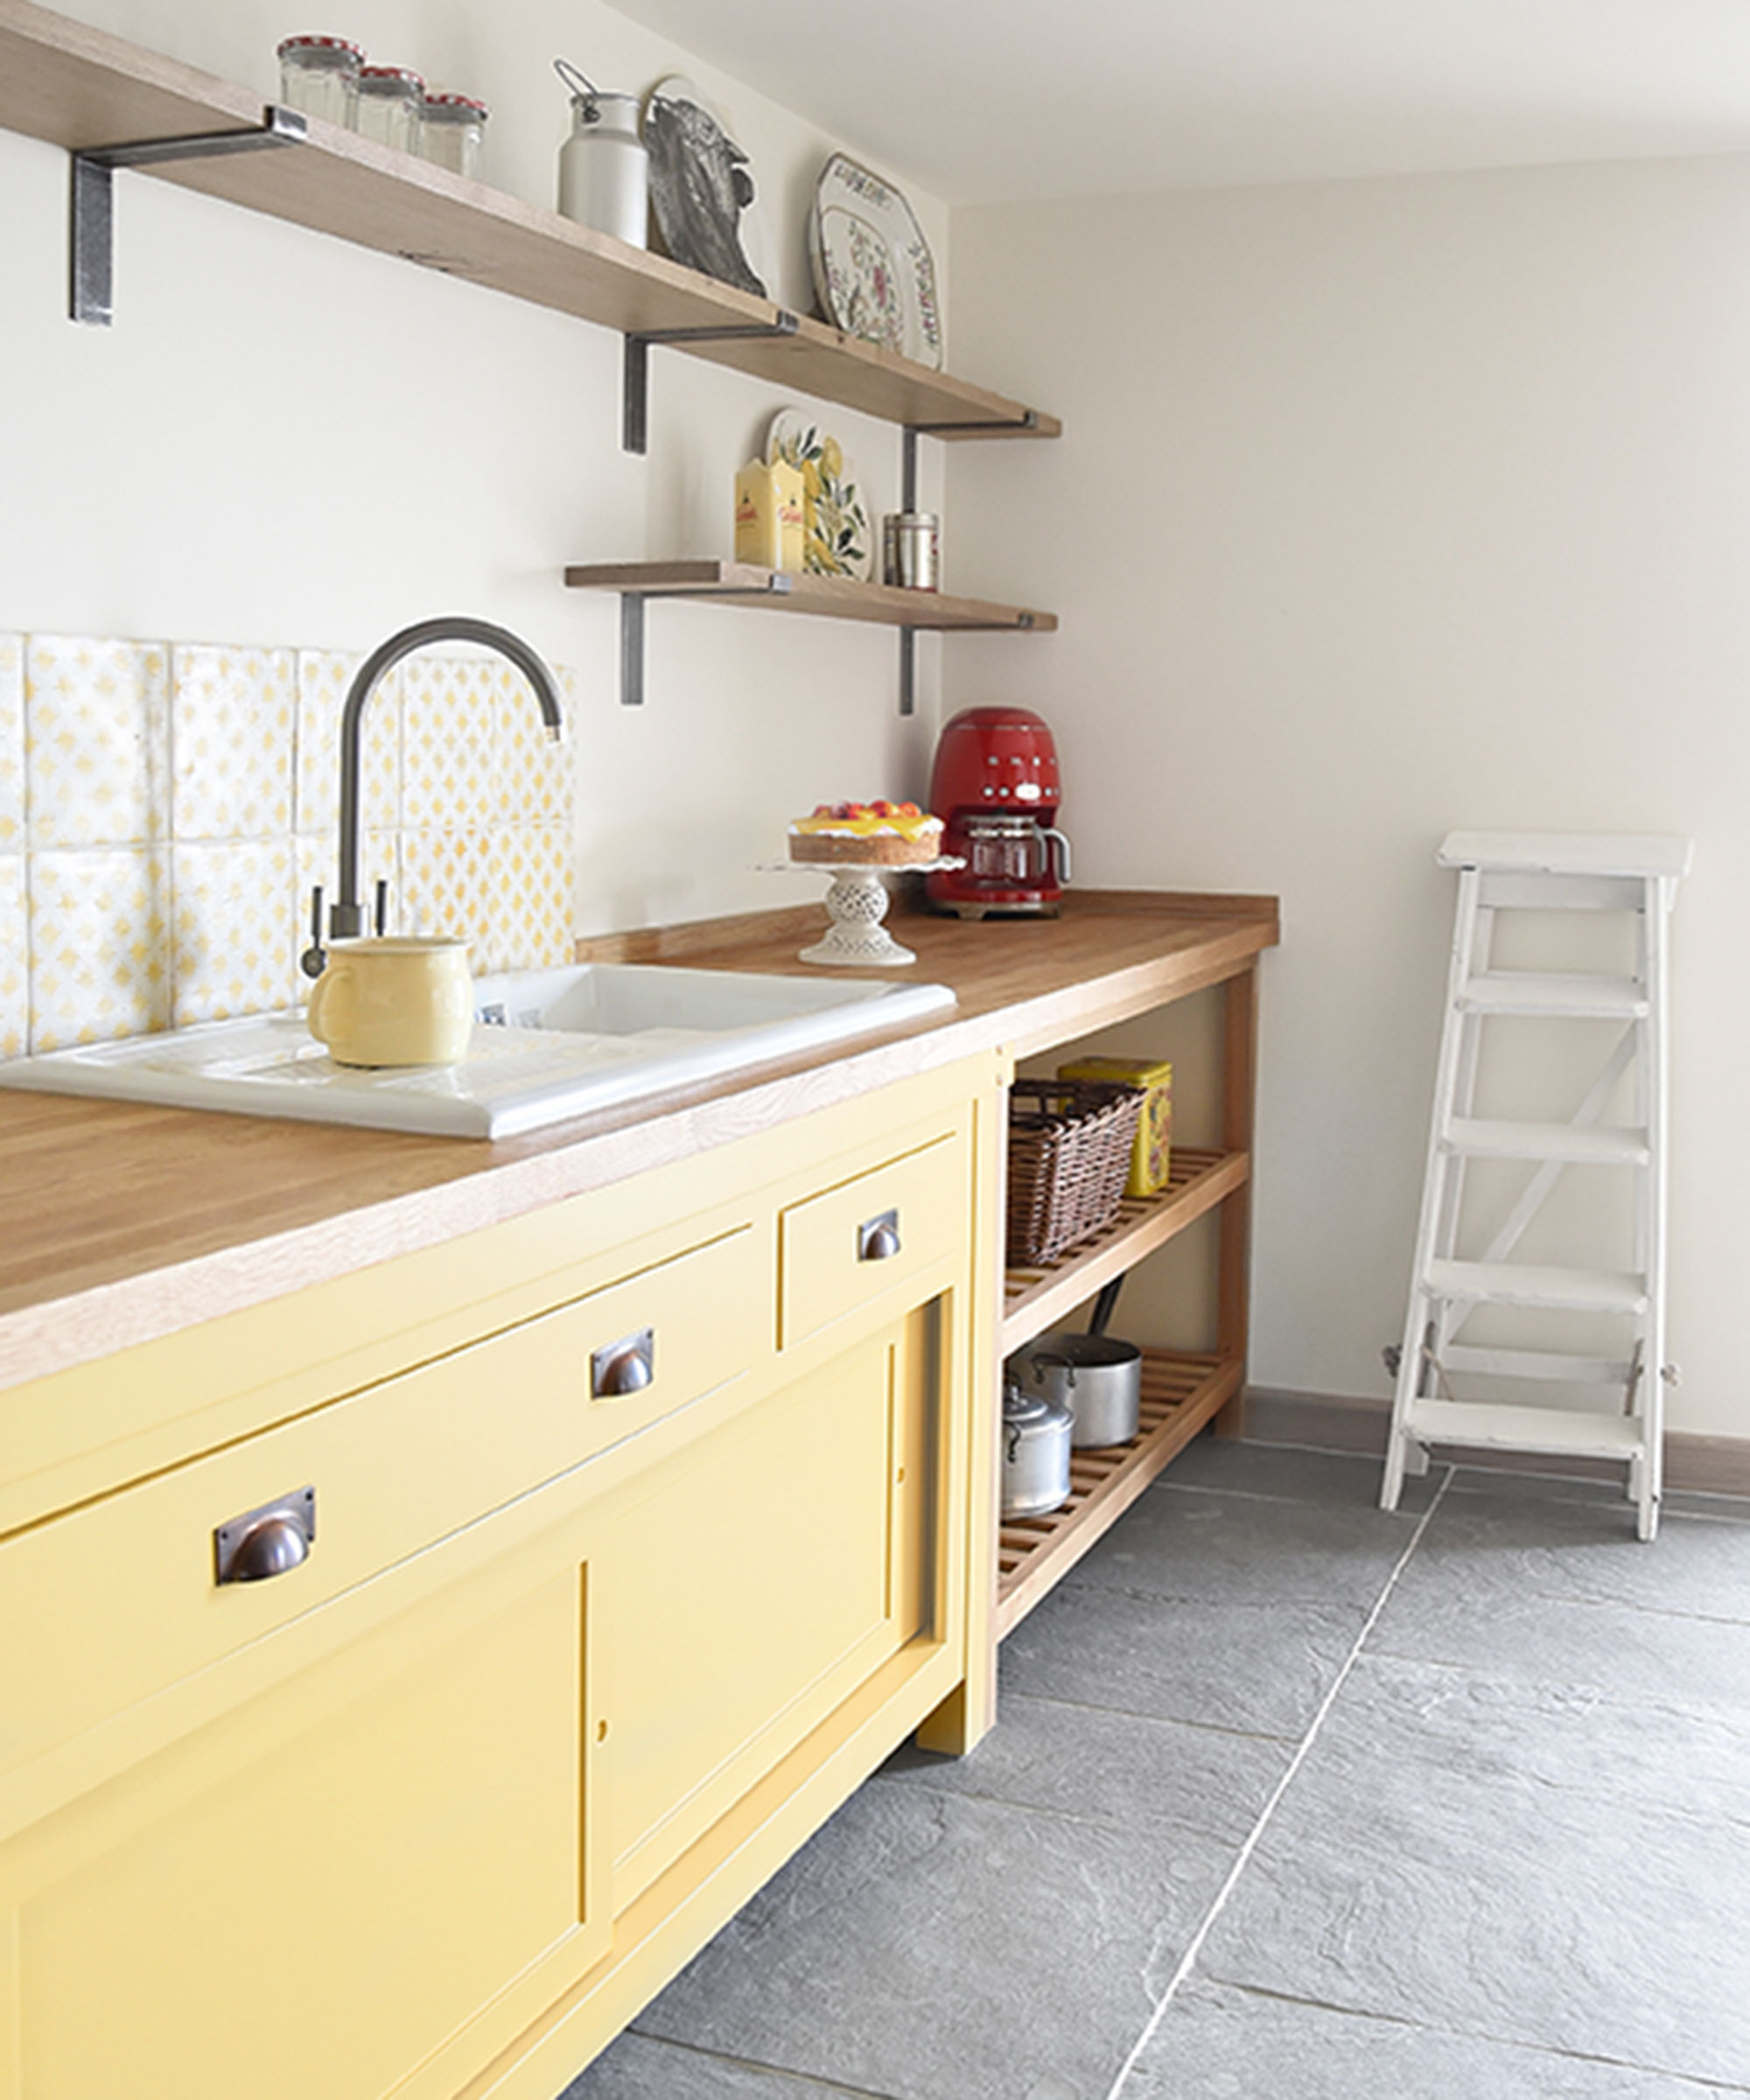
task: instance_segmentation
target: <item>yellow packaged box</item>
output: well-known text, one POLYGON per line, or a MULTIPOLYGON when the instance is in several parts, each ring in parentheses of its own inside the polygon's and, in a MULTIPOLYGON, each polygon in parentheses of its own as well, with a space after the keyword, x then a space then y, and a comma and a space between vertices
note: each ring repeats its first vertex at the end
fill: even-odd
POLYGON ((756 458, 738 472, 735 485, 735 560, 775 570, 800 572, 805 565, 806 532, 803 479, 798 469, 783 460, 767 463, 756 458))
POLYGON ((1121 1082, 1143 1088, 1145 1093, 1124 1191, 1126 1197, 1145 1196, 1164 1190, 1168 1185, 1172 1129, 1172 1063, 1114 1056, 1089 1056, 1058 1068, 1058 1079, 1121 1082))

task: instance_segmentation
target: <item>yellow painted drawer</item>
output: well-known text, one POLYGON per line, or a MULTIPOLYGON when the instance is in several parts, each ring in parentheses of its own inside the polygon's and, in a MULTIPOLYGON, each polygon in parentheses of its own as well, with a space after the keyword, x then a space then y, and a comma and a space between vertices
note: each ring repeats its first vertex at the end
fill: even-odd
POLYGON ((791 1348, 850 1312, 899 1289, 954 1250, 965 1239, 969 1199, 966 1140, 956 1131, 781 1211, 780 1223, 780 1346, 791 1348))
POLYGON ((748 1372, 768 1346, 772 1281, 765 1236, 745 1226, 676 1257, 276 1428, 51 1522, 0 1547, 0 1772, 36 1758, 102 1719, 275 1630, 650 1423, 748 1372), (315 1536, 305 1559, 270 1578, 221 1584, 216 1580, 216 1528, 313 1487, 315 1536), (592 1356, 647 1328, 654 1331, 654 1378, 623 1397, 592 1397, 592 1356))

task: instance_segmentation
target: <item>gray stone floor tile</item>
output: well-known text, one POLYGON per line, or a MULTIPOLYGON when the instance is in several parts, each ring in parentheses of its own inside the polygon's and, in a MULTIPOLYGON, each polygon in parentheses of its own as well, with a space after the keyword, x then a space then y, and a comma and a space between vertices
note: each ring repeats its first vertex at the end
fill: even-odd
POLYGON ((1689 2100, 1746 2090, 1558 2053, 1194 1982, 1179 1992, 1121 2090, 1121 2100, 1689 2100))
POLYGON ((1667 1706, 1750 1712, 1750 1628, 1634 1607, 1577 1604, 1536 1596, 1488 1595, 1455 1582, 1414 1584, 1406 1580, 1389 1601, 1369 1639, 1369 1651, 1443 1663, 1525 1682, 1586 1688, 1614 1698, 1667 1706))
POLYGON ((1380 1651, 1484 1670, 1523 1679, 1590 1685, 1615 1696, 1662 1703, 1738 1708, 1750 1705, 1750 1527, 1681 1516, 1667 1517, 1656 1542, 1642 1544, 1618 1530, 1616 1516, 1580 1502, 1466 1494, 1443 1502, 1373 1631, 1370 1645, 1380 1651))
POLYGON ((657 2040, 634 2032, 624 2034, 557 2096, 557 2100, 886 2100, 886 2096, 870 2096, 841 2085, 830 2084, 657 2040))
POLYGON ((1004 1692, 996 1728, 970 1754, 959 1758, 933 1754, 907 1746, 886 1762, 882 1776, 902 1782, 1127 1826, 1152 1824, 1189 1830, 1238 1846, 1248 1836, 1289 1763, 1292 1746, 1276 1740, 1004 1692))
POLYGON ((1636 1605, 1650 1610, 1750 1623, 1750 1527, 1677 1515, 1662 1521, 1656 1541, 1639 1542, 1617 1504, 1507 1493, 1462 1491, 1456 1486, 1431 1521, 1416 1562, 1418 1580, 1439 1580, 1448 1570, 1460 1569, 1466 1580, 1514 1595, 1534 1594, 1578 1602, 1636 1605))
MULTIPOLYGON (((1520 1469, 1458 1464, 1453 1466, 1452 1494, 1491 1494, 1503 1499, 1586 1502, 1612 1512, 1626 1522, 1632 1532, 1634 1507, 1628 1501, 1622 1480, 1582 1479, 1520 1469)), ((1710 1516, 1723 1521, 1750 1524, 1750 1498, 1668 1488, 1662 1497, 1662 1516, 1710 1516)), ((1613 1536, 1623 1533, 1623 1521, 1612 1527, 1613 1536)))
MULTIPOLYGON (((1206 1435, 1194 1438, 1161 1478, 1160 1487, 1214 1489, 1282 1500, 1313 1502, 1328 1508, 1376 1508, 1382 1474, 1382 1460, 1371 1456, 1318 1451, 1298 1446, 1250 1443, 1206 1435)), ((1428 1474, 1406 1478, 1398 1513, 1419 1514, 1426 1506, 1446 1470, 1437 1465, 1428 1474)))
POLYGON ((1366 1614, 1359 1606, 1172 1602, 1160 1598, 1082 1585, 1071 1578, 1060 1586, 1004 1640, 999 1673, 1004 1690, 1239 1732, 1298 1740, 1309 1725, 1362 1632, 1366 1614))
POLYGON ((1292 1602, 1373 1607, 1415 1533, 1416 1518, 1365 1505, 1280 1500, 1168 1487, 1164 1480, 1143 1495, 1075 1568, 1071 1578, 1077 1586, 1137 1591, 1174 1600, 1245 1604, 1292 1602))
POLYGON ((1742 1746, 1704 1718, 1682 1734, 1670 1717, 1502 1679, 1366 1656, 1355 1669, 1201 1950, 1202 1971, 1216 1982, 1702 2080, 1735 2081, 1750 2063, 1750 1936, 1745 1930, 1746 1889, 1750 1889, 1750 1822, 1743 1818, 1742 1746))
POLYGON ((1227 1872, 1232 1847, 1145 1824, 1119 1829, 876 1778, 872 1779, 637 2020, 638 2031, 904 2100, 1021 2100, 1033 2091, 1060 2100, 1102 2100, 1227 1872))
POLYGON ((1624 1477, 1620 1470, 1614 1477, 1583 1477, 1537 1471, 1533 1465, 1490 1465, 1466 1463, 1455 1452, 1450 1494, 1480 1494, 1516 1501, 1564 1501, 1589 1503, 1627 1516, 1632 1530, 1634 1508, 1627 1498, 1624 1477))

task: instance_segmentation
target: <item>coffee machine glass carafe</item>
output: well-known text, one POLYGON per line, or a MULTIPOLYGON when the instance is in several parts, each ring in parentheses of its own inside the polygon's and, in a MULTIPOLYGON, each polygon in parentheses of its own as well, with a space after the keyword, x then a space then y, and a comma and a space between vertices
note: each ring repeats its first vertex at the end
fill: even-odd
POLYGON ((964 821, 969 874, 973 880, 1039 889, 1048 883, 1066 883, 1071 875, 1068 841, 1063 833, 1027 815, 970 815, 964 821))

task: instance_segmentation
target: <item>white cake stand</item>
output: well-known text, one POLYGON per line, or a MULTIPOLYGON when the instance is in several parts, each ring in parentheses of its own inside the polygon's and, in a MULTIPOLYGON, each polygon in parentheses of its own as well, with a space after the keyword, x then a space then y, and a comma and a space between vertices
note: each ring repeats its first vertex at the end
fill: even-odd
POLYGON ((893 940, 884 925, 891 898, 883 878, 904 873, 926 874, 963 867, 963 859, 946 856, 924 864, 807 863, 788 861, 760 864, 766 872, 812 872, 832 878, 825 902, 830 925, 822 940, 799 951, 799 959, 813 963, 847 967, 893 967, 915 962, 916 954, 893 940))

